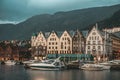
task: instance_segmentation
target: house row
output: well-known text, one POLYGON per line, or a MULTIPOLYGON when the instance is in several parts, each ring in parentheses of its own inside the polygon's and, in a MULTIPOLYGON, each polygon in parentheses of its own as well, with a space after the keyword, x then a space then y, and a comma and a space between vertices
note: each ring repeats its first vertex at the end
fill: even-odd
POLYGON ((30 45, 29 40, 25 40, 21 41, 23 40, 19 41, 15 40, 7 41, 8 40, 4 41, 0 41, 0 61, 3 60, 26 60, 30 58, 31 57, 30 50, 30 45))
POLYGON ((57 32, 53 31, 50 33, 44 33, 40 32, 37 36, 34 34, 31 39, 31 46, 36 48, 40 48, 41 46, 42 50, 41 49, 42 53, 52 53, 50 54, 57 53, 67 53, 65 54, 70 53, 70 54, 75 53, 84 53, 81 51, 84 51, 85 45, 85 39, 82 33, 78 30, 74 32, 75 31, 69 31, 65 30, 64 32, 57 32))
POLYGON ((97 58, 106 57, 111 57, 112 59, 112 55, 114 51, 119 51, 120 49, 120 36, 110 33, 109 33, 105 31, 101 31, 98 29, 98 25, 96 24, 91 30, 87 31, 78 31, 80 30, 72 31, 68 31, 66 30, 62 32, 58 31, 54 32, 56 31, 48 32, 40 32, 37 34, 34 33, 31 38, 31 44, 33 56, 37 56, 49 54, 56 54, 54 53, 61 54, 84 54, 82 53, 88 54, 92 54, 93 56, 97 56, 97 58))

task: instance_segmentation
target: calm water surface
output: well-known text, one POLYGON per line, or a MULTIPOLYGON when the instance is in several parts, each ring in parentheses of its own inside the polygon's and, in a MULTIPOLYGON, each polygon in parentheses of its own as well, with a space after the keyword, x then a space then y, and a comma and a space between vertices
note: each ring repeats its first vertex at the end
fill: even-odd
POLYGON ((76 70, 72 70, 56 71, 45 71, 33 70, 27 69, 29 70, 23 69, 25 68, 21 65, 9 66, 4 65, 0 65, 0 80, 120 80, 120 71, 108 71, 110 70, 102 71, 88 71, 76 70))

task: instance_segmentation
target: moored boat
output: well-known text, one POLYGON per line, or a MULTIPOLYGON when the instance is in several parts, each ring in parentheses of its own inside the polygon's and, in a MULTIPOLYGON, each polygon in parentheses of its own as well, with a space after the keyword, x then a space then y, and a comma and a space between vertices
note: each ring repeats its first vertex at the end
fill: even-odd
POLYGON ((103 70, 110 70, 111 66, 108 65, 96 64, 95 65, 103 68, 103 70))
POLYGON ((28 64, 37 62, 39 60, 29 60, 28 61, 24 61, 21 63, 25 64, 28 64))
POLYGON ((34 63, 37 63, 41 61, 35 60, 27 60, 29 61, 25 61, 21 62, 23 63, 25 68, 31 68, 27 65, 34 63))
POLYGON ((110 66, 110 69, 113 70, 120 70, 120 65, 118 61, 109 61, 107 62, 99 63, 100 65, 109 66, 110 66))
POLYGON ((95 64, 84 64, 84 65, 80 67, 81 69, 85 70, 98 71, 99 71, 103 70, 103 67, 95 64))
POLYGON ((8 60, 4 62, 6 63, 4 64, 9 65, 15 65, 17 63, 13 60, 8 60))
POLYGON ((69 69, 79 69, 79 61, 77 59, 76 61, 72 61, 66 64, 68 70, 69 69))
POLYGON ((60 57, 56 59, 52 59, 41 62, 28 64, 28 66, 32 69, 45 70, 61 70, 65 68, 65 66, 64 61, 63 63, 60 59, 60 57))

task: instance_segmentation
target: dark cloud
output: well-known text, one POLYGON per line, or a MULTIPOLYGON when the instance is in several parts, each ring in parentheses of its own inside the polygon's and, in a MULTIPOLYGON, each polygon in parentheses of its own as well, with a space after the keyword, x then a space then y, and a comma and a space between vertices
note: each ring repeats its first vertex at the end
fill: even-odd
POLYGON ((10 20, 11 21, 22 20, 37 14, 49 13, 53 13, 59 11, 65 11, 77 9, 92 7, 101 6, 111 5, 120 3, 120 0, 0 0, 0 20, 8 20, 6 21, 10 20))

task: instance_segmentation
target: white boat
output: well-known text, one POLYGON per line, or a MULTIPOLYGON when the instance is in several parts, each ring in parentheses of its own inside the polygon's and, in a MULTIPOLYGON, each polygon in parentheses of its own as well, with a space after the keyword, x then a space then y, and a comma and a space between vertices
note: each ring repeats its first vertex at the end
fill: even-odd
POLYGON ((23 63, 25 68, 31 68, 27 65, 34 63, 37 63, 41 61, 35 60, 27 60, 29 61, 25 61, 21 62, 23 63))
POLYGON ((107 65, 97 64, 97 66, 99 66, 103 68, 103 70, 110 70, 111 66, 107 65))
POLYGON ((21 63, 25 64, 28 64, 37 62, 39 60, 29 60, 28 61, 24 61, 21 63))
POLYGON ((9 60, 4 62, 6 63, 4 64, 9 65, 15 65, 17 63, 13 60, 9 60))
POLYGON ((32 69, 45 70, 60 70, 65 68, 65 66, 64 61, 63 63, 60 59, 60 57, 56 59, 54 59, 46 60, 42 62, 36 63, 32 63, 27 65, 32 69))
POLYGON ((120 60, 111 60, 113 61, 108 61, 114 64, 120 64, 120 60))
POLYGON ((99 71, 103 70, 103 67, 95 64, 83 64, 85 65, 81 66, 81 69, 86 70, 99 71))
POLYGON ((100 63, 98 64, 108 66, 120 65, 120 63, 117 61, 109 61, 100 63))
POLYGON ((85 64, 80 68, 83 69, 96 70, 110 70, 111 66, 107 66, 99 64, 85 64))

